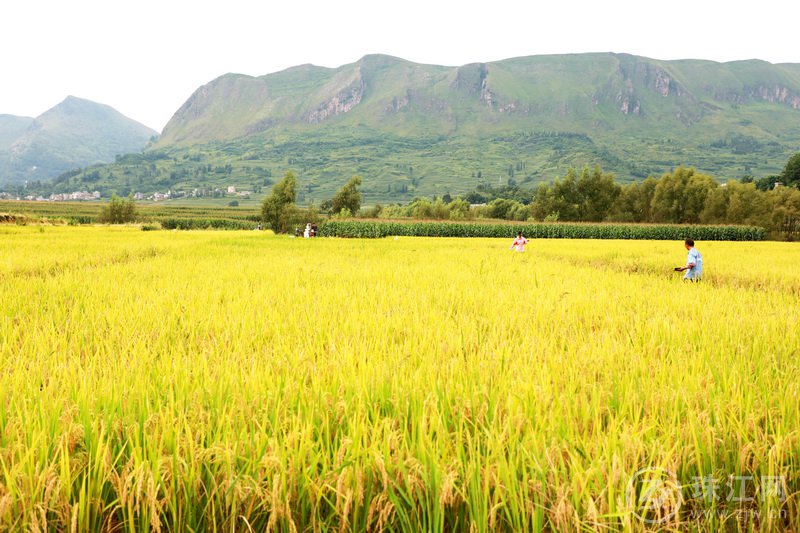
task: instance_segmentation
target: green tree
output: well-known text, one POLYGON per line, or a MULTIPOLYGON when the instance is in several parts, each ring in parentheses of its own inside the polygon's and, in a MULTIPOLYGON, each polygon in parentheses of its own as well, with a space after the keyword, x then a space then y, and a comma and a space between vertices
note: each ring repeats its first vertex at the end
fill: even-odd
POLYGON ((449 204, 449 218, 453 220, 462 220, 470 217, 470 204, 465 200, 461 198, 457 198, 449 204))
POLYGON ((800 191, 790 187, 781 187, 766 193, 769 199, 771 211, 770 215, 771 221, 770 229, 780 237, 789 240, 795 240, 800 239, 800 191))
POLYGON ((653 214, 654 221, 669 223, 697 223, 704 208, 706 199, 712 190, 720 185, 710 176, 704 174, 696 173, 695 169, 680 166, 671 173, 664 174, 659 180, 655 188, 651 207, 653 214))
POLYGON ((552 211, 548 214, 558 214, 559 220, 570 221, 574 221, 579 220, 580 216, 579 207, 581 203, 581 198, 578 190, 576 172, 574 168, 569 168, 566 176, 562 179, 556 179, 553 184, 552 189, 552 211))
POLYGON ((374 206, 370 208, 366 211, 365 216, 368 218, 379 218, 383 210, 383 206, 380 204, 375 204, 374 206))
POLYGON ((595 166, 594 170, 590 171, 587 167, 583 169, 579 178, 574 168, 568 169, 567 175, 560 179, 556 179, 551 186, 541 184, 538 188, 530 209, 534 218, 542 220, 549 217, 567 221, 602 221, 610 216, 615 203, 621 192, 621 187, 615 183, 613 174, 604 174, 599 166, 595 166))
POLYGON ((360 208, 362 199, 360 191, 358 189, 362 182, 360 176, 353 176, 334 196, 331 201, 332 202, 331 209, 332 213, 337 214, 343 209, 347 209, 353 214, 357 214, 360 208))
POLYGON ((767 227, 770 223, 769 216, 771 210, 768 196, 757 190, 754 183, 742 183, 731 179, 725 185, 713 189, 706 198, 704 210, 701 214, 702 223, 727 224, 743 224, 767 227))
POLYGON ((432 206, 432 218, 437 219, 448 219, 450 214, 450 209, 449 204, 445 203, 441 197, 437 197, 435 201, 432 206))
POLYGON ((789 159, 783 171, 780 175, 784 185, 793 186, 800 188, 800 152, 798 152, 789 159))
POLYGON ((421 219, 431 219, 433 216, 433 206, 431 202, 426 198, 419 198, 410 204, 411 212, 414 218, 421 219))
POLYGON ((486 215, 491 218, 510 220, 527 220, 529 213, 529 209, 522 204, 514 200, 498 198, 489 203, 485 209, 486 215))
POLYGON ((637 203, 635 205, 636 210, 635 215, 639 217, 639 221, 644 222, 653 222, 652 206, 653 198, 655 194, 655 190, 658 182, 656 178, 648 177, 639 184, 637 203))
POLYGON ((132 197, 122 198, 113 193, 111 200, 101 208, 98 219, 101 223, 118 224, 130 223, 135 221, 137 216, 135 203, 132 197))
POLYGON ((619 222, 652 222, 651 204, 654 193, 658 180, 652 177, 648 177, 644 181, 623 186, 608 219, 619 222))
POLYGON ((559 215, 555 210, 555 201, 553 191, 551 186, 545 183, 540 183, 536 190, 534 200, 530 205, 530 209, 532 217, 537 220, 543 220, 552 215, 557 217, 559 215))
POLYGON ((262 220, 276 233, 284 233, 289 231, 291 225, 294 223, 297 216, 297 210, 295 205, 296 197, 296 178, 291 171, 287 171, 283 178, 277 183, 273 187, 269 196, 265 197, 262 203, 261 214, 262 220))
POLYGON ((576 186, 580 200, 579 209, 579 220, 598 222, 608 217, 614 204, 621 192, 621 187, 615 183, 613 174, 603 173, 597 164, 591 172, 585 167, 576 186))
POLYGON ((769 191, 773 189, 776 183, 781 181, 781 177, 776 175, 766 176, 767 177, 760 178, 755 182, 758 189, 762 191, 769 191))

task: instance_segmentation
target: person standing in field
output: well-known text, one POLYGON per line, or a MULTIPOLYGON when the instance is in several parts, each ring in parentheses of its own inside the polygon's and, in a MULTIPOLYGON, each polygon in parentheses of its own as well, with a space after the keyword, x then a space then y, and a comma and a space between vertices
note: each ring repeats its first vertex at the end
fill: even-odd
POLYGON ((685 247, 688 252, 687 261, 685 267, 676 267, 675 271, 687 271, 683 279, 686 281, 699 282, 702 276, 703 268, 702 257, 699 251, 694 247, 695 243, 692 239, 685 239, 685 247))
POLYGON ((516 249, 517 252, 525 252, 524 248, 528 241, 523 236, 521 231, 519 231, 516 238, 512 244, 511 249, 516 249))

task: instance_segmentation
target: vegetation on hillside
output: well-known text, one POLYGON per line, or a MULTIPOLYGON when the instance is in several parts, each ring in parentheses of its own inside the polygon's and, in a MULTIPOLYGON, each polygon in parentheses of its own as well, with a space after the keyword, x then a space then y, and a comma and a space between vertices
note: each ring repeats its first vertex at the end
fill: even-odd
MULTIPOLYGON (((81 169, 63 174, 52 183, 30 182, 27 188, 8 188, 19 194, 48 194, 82 190, 99 191, 105 198, 114 193, 123 196, 137 192, 178 191, 185 195, 210 197, 223 192, 229 185, 258 194, 269 189, 288 168, 298 177, 298 202, 318 204, 331 198, 355 173, 363 177, 362 196, 366 204, 406 202, 420 196, 446 195, 459 196, 481 187, 502 187, 510 182, 528 188, 551 181, 569 169, 599 164, 623 183, 629 183, 668 171, 682 162, 692 164, 703 172, 731 179, 749 178, 758 179, 777 175, 793 150, 788 147, 762 153, 734 154, 702 145, 685 146, 678 149, 658 140, 646 141, 654 153, 631 144, 624 156, 616 155, 612 146, 596 143, 584 136, 551 132, 484 138, 421 138, 401 139, 391 135, 365 131, 361 134, 340 138, 325 133, 304 135, 304 140, 262 137, 226 143, 167 149, 123 156, 114 164, 81 169)), ((616 142, 619 146, 634 142, 621 136, 616 142)))
POLYGON ((383 56, 369 56, 353 64, 334 69, 305 66, 261 77, 226 75, 199 89, 178 111, 155 145, 141 154, 123 155, 113 164, 80 169, 61 176, 56 184, 30 183, 28 192, 65 192, 87 188, 102 192, 104 197, 169 190, 208 196, 231 185, 256 193, 271 186, 287 168, 296 174, 298 202, 318 204, 328 199, 355 174, 364 178, 362 192, 365 204, 407 202, 418 196, 462 195, 481 185, 498 187, 512 180, 528 188, 550 181, 574 167, 599 165, 625 184, 661 174, 683 164, 723 180, 777 176, 785 161, 800 146, 800 81, 797 65, 775 65, 754 61, 726 63, 656 60, 620 54, 580 54, 568 56, 539 56, 451 68, 418 64, 383 56))

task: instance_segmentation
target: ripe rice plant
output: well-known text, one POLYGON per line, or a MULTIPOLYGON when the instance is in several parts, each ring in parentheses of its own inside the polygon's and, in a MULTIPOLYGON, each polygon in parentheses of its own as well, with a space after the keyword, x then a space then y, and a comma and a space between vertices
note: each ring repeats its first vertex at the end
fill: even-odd
POLYGON ((705 261, 705 280, 687 285, 671 269, 686 258, 681 241, 579 240, 532 240, 525 253, 509 252, 509 239, 392 238, 386 239, 299 239, 251 231, 143 232, 131 227, 8 227, 0 228, 0 531, 366 531, 777 530, 798 529, 800 348, 800 248, 789 243, 697 242, 705 261), (653 500, 641 472, 669 472, 682 485, 661 484, 653 500))

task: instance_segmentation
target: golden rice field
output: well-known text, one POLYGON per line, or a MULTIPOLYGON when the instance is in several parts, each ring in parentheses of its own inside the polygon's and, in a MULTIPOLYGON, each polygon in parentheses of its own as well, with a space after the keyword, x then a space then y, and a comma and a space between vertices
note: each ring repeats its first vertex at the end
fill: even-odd
POLYGON ((705 280, 685 285, 671 269, 687 256, 681 242, 533 240, 525 254, 510 253, 508 240, 399 238, 374 240, 296 239, 257 232, 141 232, 136 227, 0 227, 0 531, 642 531, 646 530, 765 531, 800 529, 800 245, 788 243, 697 243, 705 262, 705 280))

